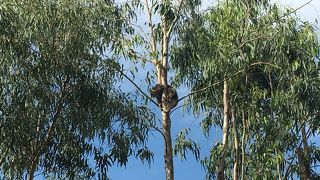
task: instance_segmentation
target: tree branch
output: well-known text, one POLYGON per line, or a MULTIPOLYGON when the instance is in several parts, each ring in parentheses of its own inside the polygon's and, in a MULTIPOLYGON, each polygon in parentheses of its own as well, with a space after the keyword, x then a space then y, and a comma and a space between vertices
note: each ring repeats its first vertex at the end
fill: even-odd
MULTIPOLYGON (((184 96, 178 100, 178 102, 192 95, 206 90, 223 82, 225 80, 221 80, 208 86, 198 90, 196 90, 184 96)), ((253 63, 249 65, 249 67, 262 64, 267 65, 273 66, 274 67, 278 69, 282 69, 280 67, 271 63, 265 62, 255 62, 257 63, 253 63)), ((247 69, 243 69, 235 73, 228 77, 226 77, 226 80, 230 79, 238 74, 242 72, 247 69)))
POLYGON ((305 6, 311 3, 313 0, 309 0, 309 1, 295 9, 294 8, 291 12, 290 10, 287 14, 285 14, 278 19, 281 19, 293 13, 294 13, 305 6))
POLYGON ((31 161, 31 165, 29 171, 29 178, 27 179, 31 180, 34 178, 34 174, 36 170, 42 150, 47 146, 49 142, 53 131, 58 118, 61 112, 62 108, 63 100, 62 101, 65 91, 65 90, 69 76, 67 75, 63 81, 62 85, 61 86, 61 91, 59 95, 58 101, 56 105, 54 114, 52 120, 52 122, 49 128, 47 133, 46 138, 38 147, 32 154, 31 161))
POLYGON ((175 108, 171 111, 170 112, 169 114, 171 115, 174 111, 187 105, 185 104, 183 105, 181 105, 175 108))
POLYGON ((115 67, 114 67, 119 73, 127 79, 130 83, 136 87, 139 92, 140 92, 148 99, 153 103, 158 106, 158 103, 145 93, 135 82, 124 73, 123 72, 123 71, 115 67))

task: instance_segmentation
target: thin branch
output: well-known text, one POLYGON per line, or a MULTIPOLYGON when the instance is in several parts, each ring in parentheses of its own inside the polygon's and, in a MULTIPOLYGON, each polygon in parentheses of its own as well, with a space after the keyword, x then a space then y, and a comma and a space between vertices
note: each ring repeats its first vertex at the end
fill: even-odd
POLYGON ((261 62, 263 61, 259 62, 253 63, 249 65, 250 67, 253 66, 262 64, 272 66, 278 69, 280 69, 282 68, 278 66, 271 63, 265 62, 261 62))
MULTIPOLYGON (((138 53, 136 52, 132 49, 129 49, 128 54, 129 55, 129 59, 131 59, 130 55, 131 57, 132 55, 133 59, 138 59, 144 62, 148 62, 154 64, 156 64, 152 61, 147 59, 147 58, 140 54, 141 55, 136 54, 138 53)), ((126 58, 125 56, 124 58, 126 58)))
POLYGON ((246 40, 240 44, 240 46, 236 49, 239 49, 243 47, 243 46, 249 42, 261 39, 267 39, 271 37, 260 35, 262 36, 259 36, 246 40))
POLYGON ((64 96, 66 85, 67 87, 67 82, 69 79, 69 77, 67 76, 64 81, 62 85, 61 90, 60 97, 59 97, 57 106, 54 114, 52 119, 52 123, 51 126, 50 126, 48 131, 46 140, 44 141, 42 146, 46 146, 48 144, 52 134, 54 127, 61 112, 62 108, 63 100, 62 100, 64 96))
POLYGON ((162 130, 154 125, 151 125, 151 127, 155 129, 157 131, 162 135, 164 139, 166 139, 164 134, 162 130))
POLYGON ((61 87, 61 91, 59 95, 58 100, 56 105, 54 114, 52 120, 52 122, 49 128, 47 133, 46 138, 43 143, 40 144, 36 150, 32 153, 30 169, 29 170, 29 178, 27 179, 33 179, 36 168, 38 164, 39 159, 42 151, 48 144, 52 135, 52 133, 55 127, 55 125, 59 116, 61 112, 63 103, 63 99, 68 79, 69 81, 69 76, 67 75, 63 81, 61 87))
POLYGON ((187 106, 187 104, 183 104, 185 105, 181 105, 175 108, 171 111, 170 112, 169 114, 171 115, 174 111, 185 106, 187 106))
MULTIPOLYGON (((206 90, 223 82, 225 80, 221 80, 217 82, 201 89, 197 90, 194 91, 184 96, 178 100, 178 102, 192 95, 206 90)), ((249 67, 262 64, 269 65, 274 67, 278 69, 282 69, 278 66, 267 62, 255 62, 257 63, 253 63, 249 65, 249 67)), ((226 77, 226 80, 230 79, 235 76, 247 69, 243 69, 235 73, 228 77, 226 77)))
POLYGON ((136 87, 139 92, 140 92, 148 99, 153 103, 158 106, 158 103, 155 101, 142 90, 135 82, 124 73, 123 72, 123 71, 119 69, 114 67, 117 71, 129 81, 136 87))
POLYGON ((313 0, 309 0, 309 1, 295 9, 294 9, 286 14, 285 14, 278 19, 281 19, 293 13, 294 13, 305 6, 311 3, 313 0))
MULTIPOLYGON (((285 17, 286 17, 292 14, 293 13, 294 13, 301 9, 312 2, 314 0, 309 0, 309 1, 304 4, 303 4, 295 9, 292 10, 278 18, 278 20, 272 21, 270 23, 266 24, 266 26, 270 26, 270 24, 274 23, 285 17)), ((207 13, 205 12, 211 11, 213 10, 213 6, 210 7, 202 11, 202 13, 207 13)), ((256 32, 258 30, 253 30, 255 31, 250 31, 250 33, 256 32)))
MULTIPOLYGON (((178 100, 178 102, 192 95, 206 90, 223 82, 225 80, 221 80, 208 86, 198 90, 196 90, 184 96, 178 100)), ((240 73, 245 70, 241 70, 235 73, 229 77, 226 77, 226 81, 227 80, 240 73)))
POLYGON ((148 37, 147 36, 146 32, 145 32, 143 27, 142 26, 132 22, 129 22, 129 24, 139 29, 141 31, 138 33, 142 33, 144 37, 148 37))

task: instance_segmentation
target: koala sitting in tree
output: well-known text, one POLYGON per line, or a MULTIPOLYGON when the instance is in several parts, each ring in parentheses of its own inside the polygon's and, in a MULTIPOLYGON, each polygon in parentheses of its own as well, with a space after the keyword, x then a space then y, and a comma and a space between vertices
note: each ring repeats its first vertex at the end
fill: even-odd
POLYGON ((178 103, 178 96, 176 90, 172 86, 168 85, 167 86, 168 97, 167 98, 163 96, 164 93, 166 89, 165 85, 159 84, 157 84, 157 85, 152 88, 151 87, 150 94, 151 92, 151 97, 155 97, 160 108, 162 109, 163 107, 162 103, 165 102, 169 103, 168 104, 168 109, 170 110, 175 107, 178 103))

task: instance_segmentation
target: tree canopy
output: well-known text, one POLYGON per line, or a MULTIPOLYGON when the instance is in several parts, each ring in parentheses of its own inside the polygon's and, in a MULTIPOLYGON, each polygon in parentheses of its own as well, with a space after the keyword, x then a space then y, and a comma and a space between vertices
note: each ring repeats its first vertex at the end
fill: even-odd
MULTIPOLYGON (((227 145, 218 144, 212 148, 210 155, 202 161, 203 165, 207 170, 209 178, 215 177, 218 170, 219 160, 226 151, 227 157, 226 176, 230 177, 234 174, 241 175, 241 178, 268 179, 293 177, 298 174, 305 173, 293 168, 301 164, 298 153, 291 153, 298 151, 304 141, 304 155, 310 166, 319 161, 319 149, 306 140, 312 134, 318 134, 319 127, 314 127, 314 122, 319 121, 319 107, 318 103, 319 85, 319 72, 316 57, 319 52, 317 36, 312 25, 307 22, 301 22, 290 11, 284 12, 275 5, 270 4, 254 3, 250 1, 221 1, 199 19, 190 19, 188 24, 180 30, 172 61, 173 65, 179 73, 177 77, 178 82, 187 84, 195 91, 190 100, 196 114, 204 111, 207 115, 201 123, 204 133, 209 133, 212 126, 223 126, 227 125, 222 120, 224 107, 222 101, 223 81, 227 81, 229 94, 227 103, 230 109, 227 114, 231 115, 228 121, 232 122, 233 130, 227 128, 225 133, 231 140, 227 145), (233 163, 239 164, 243 167, 234 169, 233 163), (308 128, 307 134, 302 133, 308 128), (310 157, 314 157, 312 161, 310 163, 310 157)), ((312 177, 311 170, 307 176, 312 177)))
POLYGON ((116 85, 120 79, 116 72, 119 65, 109 52, 121 50, 122 28, 126 28, 127 24, 122 18, 127 11, 109 1, 31 1, 3 1, 0 5, 0 64, 1 68, 0 87, 0 163, 1 173, 6 177, 12 179, 19 179, 27 174, 31 180, 37 171, 47 176, 53 176, 74 178, 78 176, 92 177, 99 175, 103 180, 106 174, 106 168, 115 163, 122 165, 126 164, 129 155, 139 155, 143 158, 151 158, 149 151, 144 148, 153 115, 149 110, 142 106, 138 106, 130 96, 121 92, 116 85), (89 157, 94 160, 96 165, 91 166, 89 157))

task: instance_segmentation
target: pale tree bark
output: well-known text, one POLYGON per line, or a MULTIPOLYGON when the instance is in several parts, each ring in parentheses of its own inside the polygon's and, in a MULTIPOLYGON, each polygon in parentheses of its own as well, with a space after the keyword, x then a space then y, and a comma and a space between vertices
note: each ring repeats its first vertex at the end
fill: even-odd
POLYGON ((238 180, 238 173, 239 155, 239 139, 237 130, 236 115, 236 111, 234 105, 232 105, 231 110, 231 115, 233 131, 234 139, 234 158, 233 175, 233 180, 238 180))
MULTIPOLYGON (((242 152, 241 153, 241 180, 244 180, 245 178, 245 157, 246 159, 245 148, 246 148, 245 145, 246 137, 247 125, 246 121, 247 117, 247 113, 245 111, 245 106, 243 107, 242 108, 242 125, 243 127, 241 147, 242 152)), ((248 77, 246 74, 245 79, 245 84, 244 91, 245 103, 244 103, 246 106, 247 97, 247 91, 248 77)))
MULTIPOLYGON (((168 60, 169 48, 168 50, 169 42, 169 26, 167 20, 166 22, 166 17, 161 17, 162 27, 162 37, 161 58, 161 63, 156 65, 158 69, 160 66, 160 71, 158 71, 158 78, 160 77, 161 78, 157 80, 159 82, 166 87, 163 95, 162 114, 162 123, 164 139, 164 156, 165 166, 166 180, 173 180, 174 178, 173 153, 172 147, 171 130, 171 121, 169 111, 170 113, 170 109, 168 109, 168 104, 166 100, 168 96, 167 86, 168 84, 167 80, 168 60)), ((164 3, 168 0, 163 0, 164 3)))
POLYGON ((172 148, 171 129, 171 122, 170 113, 171 109, 169 97, 168 88, 168 82, 167 77, 169 57, 169 46, 171 34, 174 27, 178 19, 183 0, 177 1, 161 0, 161 3, 168 3, 175 2, 176 5, 175 10, 175 16, 172 22, 168 22, 167 16, 163 15, 161 17, 161 25, 162 35, 161 39, 157 39, 156 33, 154 31, 154 25, 152 21, 152 17, 153 13, 152 6, 154 4, 154 0, 151 0, 151 5, 149 4, 150 0, 145 0, 146 10, 147 8, 148 21, 150 33, 150 49, 152 57, 151 58, 156 70, 157 84, 162 84, 165 88, 162 97, 161 107, 160 108, 162 112, 162 123, 164 142, 164 158, 165 166, 166 180, 174 180, 173 152, 172 148), (157 47, 159 40, 161 40, 159 48, 157 47), (160 54, 160 58, 158 60, 158 54, 160 54))
MULTIPOLYGON (((278 179, 281 180, 282 180, 282 170, 281 165, 279 161, 278 160, 276 164, 278 179)), ((275 152, 277 154, 280 152, 276 149, 275 152)))
POLYGON ((172 149, 171 130, 171 122, 170 117, 168 112, 164 112, 163 110, 162 115, 163 134, 165 139, 164 140, 165 145, 164 152, 165 170, 166 176, 166 180, 172 180, 174 179, 174 175, 173 158, 172 149))
POLYGON ((223 131, 222 150, 222 155, 218 165, 218 170, 217 179, 219 180, 223 180, 224 178, 225 165, 226 161, 225 162, 227 151, 228 136, 229 122, 229 111, 228 92, 228 88, 227 81, 225 78, 224 82, 223 97, 224 120, 223 118, 223 131))
POLYGON ((245 143, 246 137, 245 139, 246 135, 246 121, 245 117, 244 113, 245 114, 243 110, 242 112, 242 114, 243 118, 242 116, 243 120, 242 118, 243 124, 242 141, 241 150, 242 148, 241 157, 241 179, 244 180, 245 174, 244 176, 245 171, 244 173, 245 169, 245 157, 246 159, 245 155, 246 157, 245 152, 245 143))

